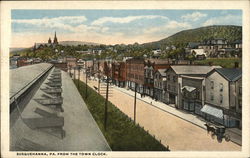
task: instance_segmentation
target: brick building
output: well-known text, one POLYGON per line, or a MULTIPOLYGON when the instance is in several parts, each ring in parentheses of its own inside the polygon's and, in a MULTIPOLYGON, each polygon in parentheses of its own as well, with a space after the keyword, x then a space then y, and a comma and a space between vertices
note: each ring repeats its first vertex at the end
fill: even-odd
POLYGON ((150 59, 145 61, 145 65, 144 70, 145 70, 144 74, 145 79, 144 84, 144 94, 152 97, 155 98, 154 95, 154 76, 155 72, 159 69, 165 69, 170 67, 170 64, 173 62, 169 59, 163 59, 165 60, 159 59, 150 59))
POLYGON ((133 59, 128 59, 126 62, 126 73, 127 87, 133 90, 135 89, 135 85, 137 85, 137 92, 141 93, 142 95, 144 92, 143 88, 144 84, 144 70, 145 64, 144 59, 140 58, 131 58, 133 59))
POLYGON ((113 62, 112 65, 112 82, 116 85, 120 87, 125 87, 126 79, 126 66, 125 62, 113 62))

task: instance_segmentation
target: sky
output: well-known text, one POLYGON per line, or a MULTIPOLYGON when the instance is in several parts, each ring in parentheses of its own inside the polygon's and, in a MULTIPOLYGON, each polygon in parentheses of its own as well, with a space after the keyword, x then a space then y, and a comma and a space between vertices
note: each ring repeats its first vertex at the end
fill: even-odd
POLYGON ((242 26, 242 10, 11 10, 11 26, 12 34, 11 47, 30 47, 34 45, 34 43, 42 43, 47 42, 49 37, 53 39, 56 30, 58 41, 78 41, 91 42, 105 44, 132 44, 136 42, 141 43, 156 41, 165 38, 183 30, 191 29, 205 26, 216 25, 233 25, 242 26))

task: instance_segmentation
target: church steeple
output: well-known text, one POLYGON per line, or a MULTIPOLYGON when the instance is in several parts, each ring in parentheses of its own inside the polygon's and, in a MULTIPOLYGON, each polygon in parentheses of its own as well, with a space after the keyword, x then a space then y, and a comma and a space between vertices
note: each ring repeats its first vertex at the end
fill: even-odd
POLYGON ((51 38, 49 38, 48 43, 51 44, 52 40, 51 42, 51 38))
POLYGON ((58 44, 58 41, 56 36, 56 32, 55 31, 54 41, 53 39, 53 44, 58 44))

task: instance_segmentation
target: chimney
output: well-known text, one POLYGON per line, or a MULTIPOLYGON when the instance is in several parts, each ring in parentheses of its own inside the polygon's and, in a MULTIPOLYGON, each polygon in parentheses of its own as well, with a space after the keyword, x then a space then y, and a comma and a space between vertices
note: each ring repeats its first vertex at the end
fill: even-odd
POLYGON ((210 62, 208 63, 210 67, 211 66, 213 65, 213 62, 210 62))
POLYGON ((235 62, 234 66, 235 68, 239 68, 239 62, 235 62))

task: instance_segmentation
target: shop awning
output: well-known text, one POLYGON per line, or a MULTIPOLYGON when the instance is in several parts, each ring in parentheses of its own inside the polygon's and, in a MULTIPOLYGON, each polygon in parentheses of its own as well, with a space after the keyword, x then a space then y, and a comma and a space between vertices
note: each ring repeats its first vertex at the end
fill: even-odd
POLYGON ((194 87, 188 86, 184 86, 183 85, 182 90, 185 89, 190 92, 194 91, 196 88, 194 87))
POLYGON ((221 119, 223 119, 223 111, 222 110, 208 105, 204 105, 201 110, 201 111, 205 113, 221 119))

